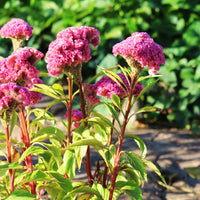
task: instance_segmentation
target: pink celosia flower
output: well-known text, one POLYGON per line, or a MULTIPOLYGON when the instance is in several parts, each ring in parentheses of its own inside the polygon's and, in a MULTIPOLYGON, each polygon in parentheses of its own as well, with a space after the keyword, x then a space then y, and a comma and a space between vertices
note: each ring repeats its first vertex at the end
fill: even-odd
POLYGON ((26 38, 27 41, 32 35, 33 26, 32 28, 28 23, 23 20, 19 18, 13 18, 0 29, 0 33, 3 38, 18 38, 16 37, 22 38, 26 38))
POLYGON ((12 105, 23 104, 23 106, 27 106, 30 105, 30 93, 27 88, 19 86, 15 83, 5 83, 0 85, 0 110, 2 109, 6 109, 8 107, 12 107, 12 105))
MULTIPOLYGON (((73 123, 74 121, 74 127, 77 128, 79 127, 81 123, 77 123, 82 119, 83 119, 82 112, 80 110, 76 109, 72 109, 71 117, 72 121, 73 123)), ((67 118, 68 118, 68 110, 65 115, 63 116, 67 118)))
POLYGON ((121 42, 114 45, 113 48, 113 53, 115 56, 120 55, 124 57, 126 59, 131 57, 141 65, 141 67, 149 66, 149 74, 156 74, 156 73, 159 69, 160 64, 165 64, 165 58, 163 53, 163 49, 159 44, 155 43, 153 39, 145 32, 135 32, 129 37, 121 42))
MULTIPOLYGON (((24 47, 19 49, 15 51, 8 57, 4 59, 0 60, 0 67, 1 65, 0 72, 0 84, 4 83, 13 82, 17 83, 19 86, 23 86, 29 88, 33 88, 34 84, 41 83, 42 83, 42 80, 36 76, 40 73, 38 69, 32 65, 44 55, 39 51, 37 49, 33 48, 24 47)), ((42 99, 42 95, 40 93, 34 92, 30 92, 31 97, 31 105, 35 104, 38 101, 42 99)))
MULTIPOLYGON (((114 94, 118 95, 121 98, 123 98, 127 96, 130 90, 130 78, 128 81, 126 77, 123 73, 121 73, 116 74, 121 78, 118 80, 119 84, 109 77, 107 76, 102 77, 99 81, 97 81, 96 85, 97 91, 97 95, 109 98, 112 98, 113 93, 114 94)), ((135 87, 133 93, 135 97, 137 97, 143 88, 141 83, 138 83, 135 87)))
POLYGON ((57 39, 51 43, 50 44, 48 50, 46 54, 45 60, 47 63, 47 69, 49 73, 50 76, 57 76, 61 74, 65 68, 66 64, 69 67, 75 67, 80 63, 84 62, 88 62, 91 58, 90 53, 90 49, 89 44, 93 44, 94 48, 99 44, 99 31, 91 27, 88 27, 84 26, 82 27, 70 27, 62 31, 57 34, 57 39))
POLYGON ((96 84, 88 84, 88 85, 85 83, 82 84, 85 97, 86 101, 87 104, 89 109, 96 105, 100 103, 100 99, 96 96, 97 94, 96 95, 97 91, 96 84))

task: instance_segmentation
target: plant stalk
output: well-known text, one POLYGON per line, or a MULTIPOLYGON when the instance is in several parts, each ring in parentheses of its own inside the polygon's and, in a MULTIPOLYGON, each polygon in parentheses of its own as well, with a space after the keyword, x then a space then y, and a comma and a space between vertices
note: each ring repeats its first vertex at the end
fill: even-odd
POLYGON ((67 142, 67 147, 70 143, 71 137, 71 123, 72 119, 71 121, 72 106, 72 80, 69 76, 67 79, 68 83, 68 100, 69 98, 67 107, 68 117, 68 127, 67 142))
POLYGON ((111 186, 110 191, 109 200, 112 200, 115 186, 116 182, 116 180, 119 170, 118 172, 118 167, 120 159, 121 153, 121 149, 125 132, 128 120, 128 118, 130 111, 131 107, 131 103, 133 96, 133 91, 138 77, 140 72, 141 72, 141 68, 134 68, 134 73, 132 70, 133 79, 132 77, 130 91, 128 98, 128 103, 126 109, 126 110, 122 127, 121 132, 121 137, 120 135, 119 142, 116 157, 114 161, 114 165, 113 172, 111 175, 111 186))
MULTIPOLYGON (((93 178, 91 172, 91 162, 90 151, 90 147, 89 144, 87 149, 86 156, 86 170, 88 178, 89 184, 92 185, 93 183, 93 178)), ((80 105, 83 117, 84 120, 87 116, 86 115, 85 103, 84 96, 82 88, 82 85, 80 81, 76 84, 78 84, 79 90, 79 94, 81 105, 80 105)), ((85 127, 89 126, 88 125, 87 121, 84 122, 85 127)))
MULTIPOLYGON (((103 177, 103 187, 106 188, 107 186, 106 181, 107 179, 108 167, 105 162, 104 172, 103 177)), ((111 130, 111 131, 108 143, 107 142, 107 146, 110 146, 112 142, 112 138, 114 130, 113 129, 112 127, 111 130)), ((115 118, 112 119, 112 123, 114 126, 115 120, 115 118)))
MULTIPOLYGON (((6 136, 6 141, 7 153, 7 157, 8 163, 11 163, 12 162, 11 157, 11 146, 9 132, 9 126, 6 122, 5 130, 6 136)), ((14 170, 10 169, 9 168, 9 174, 10 184, 10 188, 11 194, 14 190, 14 170)))
MULTIPOLYGON (((19 105, 19 111, 20 121, 20 125, 21 127, 26 148, 27 150, 30 146, 30 142, 29 133, 27 127, 27 123, 24 112, 23 105, 21 105, 23 104, 19 105)), ((27 169, 29 169, 32 174, 33 170, 32 159, 31 155, 29 155, 26 157, 26 161, 27 169)), ((31 192, 32 194, 36 194, 36 184, 34 182, 30 182, 31 192)))

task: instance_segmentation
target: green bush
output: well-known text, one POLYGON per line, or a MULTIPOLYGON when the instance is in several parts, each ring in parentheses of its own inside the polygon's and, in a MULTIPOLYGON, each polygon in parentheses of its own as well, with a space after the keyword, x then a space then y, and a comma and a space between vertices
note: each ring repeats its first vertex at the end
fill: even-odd
MULTIPOLYGON (((119 62, 122 66, 127 64, 117 59, 112 55, 112 46, 127 37, 132 33, 138 31, 143 31, 148 32, 155 41, 163 46, 166 57, 166 65, 161 68, 160 73, 165 75, 161 79, 159 84, 150 91, 150 97, 144 97, 143 100, 150 105, 156 105, 165 110, 171 110, 167 116, 167 120, 175 122, 177 126, 183 128, 187 126, 195 132, 198 131, 198 120, 200 116, 200 109, 199 105, 200 97, 200 46, 198 45, 200 42, 200 5, 197 0, 190 1, 188 0, 124 0, 57 0, 53 1, 43 0, 32 0, 28 1, 16 0, 1 0, 0 19, 0 27, 12 18, 17 17, 25 20, 34 27, 32 38, 27 43, 28 46, 34 46, 44 53, 47 51, 48 46, 51 41, 55 40, 56 34, 61 30, 71 26, 92 26, 98 29, 101 34, 101 43, 97 50, 93 51, 93 58, 89 65, 83 67, 88 70, 83 70, 83 76, 89 78, 95 74, 97 65, 107 68, 115 66, 119 62)), ((5 56, 9 54, 8 50, 11 45, 6 39, 0 39, 3 47, 0 48, 0 55, 5 56)), ((44 60, 38 63, 38 67, 42 72, 46 71, 44 60)), ((161 115, 148 115, 147 119, 151 118, 160 119, 161 115)), ((43 79, 49 83, 53 83, 54 79, 43 79)))

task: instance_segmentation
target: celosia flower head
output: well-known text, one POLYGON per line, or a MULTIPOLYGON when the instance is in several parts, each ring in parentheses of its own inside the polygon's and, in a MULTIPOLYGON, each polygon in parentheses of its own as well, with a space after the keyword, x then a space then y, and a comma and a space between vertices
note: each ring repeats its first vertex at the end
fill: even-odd
MULTIPOLYGON (((74 122, 74 127, 77 128, 79 127, 81 123, 77 123, 82 119, 83 119, 82 112, 80 110, 76 109, 72 109, 71 116, 72 122, 74 122)), ((63 116, 67 118, 68 118, 68 110, 65 115, 63 116)))
POLYGON ((19 18, 13 18, 0 29, 0 33, 3 38, 26 38, 27 41, 32 35, 32 33, 33 27, 28 24, 28 23, 23 20, 19 18))
POLYGON ((126 60, 131 59, 139 63, 142 68, 146 66, 150 67, 149 68, 149 74, 156 74, 156 73, 159 69, 161 64, 165 64, 165 58, 163 53, 163 49, 159 44, 155 43, 153 39, 145 32, 135 32, 129 37, 121 42, 114 45, 113 48, 113 53, 115 56, 119 55, 123 56, 126 60))
POLYGON ((94 48, 99 44, 99 31, 92 27, 89 27, 84 26, 80 27, 70 27, 62 31, 57 34, 57 39, 51 43, 50 44, 48 50, 46 54, 45 60, 47 63, 47 69, 49 73, 50 76, 57 76, 63 73, 66 69, 66 67, 75 67, 79 64, 83 62, 88 62, 91 58, 90 53, 90 49, 89 44, 92 44, 94 48))
POLYGON ((100 99, 97 96, 97 91, 96 84, 88 84, 88 85, 85 83, 82 84, 83 88, 84 94, 86 101, 87 105, 89 109, 96 105, 100 103, 100 99))
MULTIPOLYGON (((126 97, 130 91, 130 83, 131 79, 127 80, 126 76, 122 73, 118 73, 117 75, 119 76, 118 83, 109 77, 107 76, 102 77, 99 81, 97 81, 96 85, 97 91, 97 95, 109 98, 112 98, 112 95, 115 94, 122 98, 126 97)), ((143 88, 141 83, 139 82, 135 87, 133 93, 135 97, 137 97, 143 88)))
POLYGON ((15 83, 6 83, 4 84, 0 84, 0 110, 2 110, 10 107, 15 109, 18 104, 23 104, 23 106, 27 106, 30 105, 30 93, 27 88, 19 86, 15 83))
MULTIPOLYGON (((42 83, 42 81, 38 76, 39 72, 35 66, 32 65, 44 55, 39 51, 37 50, 38 49, 25 47, 19 49, 15 51, 8 57, 4 59, 0 60, 0 67, 1 65, 0 72, 0 84, 4 83, 13 82, 17 83, 19 86, 23 86, 29 88, 33 88, 35 84, 42 83)), ((33 105, 38 102, 37 101, 41 100, 42 96, 40 93, 35 92, 31 91, 30 93, 31 105, 33 105)))

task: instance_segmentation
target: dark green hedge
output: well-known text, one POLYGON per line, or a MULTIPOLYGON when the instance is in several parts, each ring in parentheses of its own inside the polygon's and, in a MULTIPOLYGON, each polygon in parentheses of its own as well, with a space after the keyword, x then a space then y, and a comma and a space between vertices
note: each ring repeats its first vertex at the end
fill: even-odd
MULTIPOLYGON (((167 111, 165 116, 169 121, 173 122, 181 128, 188 127, 194 131, 198 131, 198 120, 200 117, 200 22, 200 0, 101 0, 57 0, 53 1, 43 0, 32 0, 28 1, 20 0, 11 0, 9 1, 1 0, 0 19, 0 26, 1 26, 15 16, 25 20, 34 27, 32 38, 28 41, 26 45, 35 47, 44 53, 46 52, 50 42, 55 39, 55 35, 61 30, 69 26, 79 26, 83 25, 96 27, 101 33, 101 45, 96 49, 92 51, 93 60, 83 67, 88 69, 82 71, 85 79, 95 74, 97 65, 104 67, 112 67, 118 62, 125 66, 124 60, 117 60, 112 54, 112 46, 116 43, 122 40, 134 32, 139 31, 143 31, 148 32, 155 41, 163 46, 166 57, 166 65, 161 67, 160 74, 164 74, 159 84, 150 91, 148 95, 144 97, 143 102, 153 105, 157 105, 167 111)), ((9 55, 11 46, 11 42, 5 39, 0 39, 0 55, 5 56, 9 55)), ((146 119, 161 119, 164 114, 145 115, 146 119)), ((42 60, 38 65, 41 71, 45 71, 45 65, 42 60)), ((48 79, 50 84, 52 79, 48 79)))

